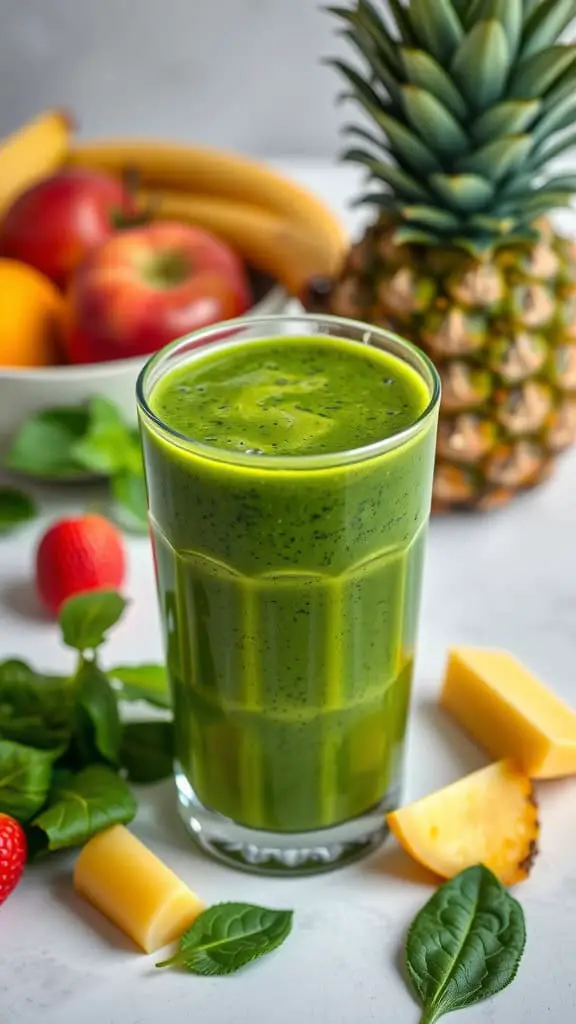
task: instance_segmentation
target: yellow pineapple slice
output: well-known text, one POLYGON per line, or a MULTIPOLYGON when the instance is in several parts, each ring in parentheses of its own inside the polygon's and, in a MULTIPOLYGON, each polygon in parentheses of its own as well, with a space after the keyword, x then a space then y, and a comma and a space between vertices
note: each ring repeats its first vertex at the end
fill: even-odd
POLYGON ((481 648, 455 647, 449 653, 440 703, 479 744, 495 759, 512 758, 532 780, 576 775, 576 712, 507 652, 481 648))
POLYGON ((414 859, 442 878, 451 878, 466 868, 479 863, 485 864, 505 885, 513 885, 528 877, 537 852, 537 840, 539 832, 537 805, 531 781, 510 760, 498 762, 465 777, 455 783, 387 816, 388 825, 400 844, 414 859))

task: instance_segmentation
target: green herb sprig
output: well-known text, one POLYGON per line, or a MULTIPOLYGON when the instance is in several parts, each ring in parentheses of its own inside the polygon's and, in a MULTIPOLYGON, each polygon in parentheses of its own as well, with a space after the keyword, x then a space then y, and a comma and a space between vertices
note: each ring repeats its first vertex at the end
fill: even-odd
POLYGON ((144 701, 156 708, 169 709, 170 703, 165 670, 159 665, 121 666, 106 671, 101 665, 100 650, 111 628, 121 619, 127 602, 113 590, 101 590, 71 598, 61 608, 59 619, 64 644, 76 651, 77 659, 73 673, 61 676, 41 674, 25 662, 13 659, 0 663, 0 812, 10 814, 26 826, 31 852, 36 854, 82 844, 95 833, 112 825, 131 821, 138 807, 128 781, 153 783, 171 775, 173 757, 173 722, 164 720, 122 721, 121 706, 124 701, 144 701))
MULTIPOLYGON (((126 423, 121 412, 113 402, 103 397, 94 397, 85 406, 52 408, 33 415, 21 425, 2 464, 9 470, 42 481, 82 480, 88 473, 106 479, 108 484, 108 510, 110 515, 128 532, 147 532, 145 487, 139 431, 126 423)), ((0 535, 34 517, 36 510, 34 503, 23 491, 12 488, 0 488, 0 535)))

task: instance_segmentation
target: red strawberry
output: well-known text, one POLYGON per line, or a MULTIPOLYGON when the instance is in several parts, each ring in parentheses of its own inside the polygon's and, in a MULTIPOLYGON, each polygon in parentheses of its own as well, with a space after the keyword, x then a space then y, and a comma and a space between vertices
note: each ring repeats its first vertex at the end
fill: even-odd
POLYGON ((8 815, 0 813, 0 906, 17 886, 23 872, 27 855, 27 846, 25 834, 19 823, 8 815))
POLYGON ((104 517, 94 514, 59 521, 49 529, 40 542, 36 556, 36 583, 39 596, 46 607, 56 615, 65 599, 82 592, 104 588, 120 589, 124 581, 126 561, 123 538, 118 529, 104 517))

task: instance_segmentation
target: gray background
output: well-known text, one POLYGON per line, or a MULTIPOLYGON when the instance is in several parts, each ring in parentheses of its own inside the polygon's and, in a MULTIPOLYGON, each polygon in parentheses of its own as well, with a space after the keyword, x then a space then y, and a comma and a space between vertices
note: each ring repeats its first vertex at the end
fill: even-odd
POLYGON ((337 128, 343 116, 333 102, 339 86, 335 73, 321 64, 322 57, 339 50, 332 18, 321 10, 317 0, 0 0, 0 134, 5 134, 44 107, 54 104, 71 107, 78 116, 82 135, 149 134, 197 140, 265 156, 334 157, 338 149, 337 128))

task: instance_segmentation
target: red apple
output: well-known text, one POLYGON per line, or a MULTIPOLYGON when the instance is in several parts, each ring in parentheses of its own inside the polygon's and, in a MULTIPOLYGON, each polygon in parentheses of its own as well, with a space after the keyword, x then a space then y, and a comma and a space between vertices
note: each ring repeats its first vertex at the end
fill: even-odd
POLYGON ((105 241, 116 229, 118 217, 129 218, 133 213, 133 201, 128 191, 120 181, 106 174, 90 170, 68 169, 42 180, 20 196, 8 211, 0 226, 0 255, 12 258, 33 266, 61 288, 66 285, 71 273, 91 249, 105 241))
POLYGON ((68 298, 68 356, 72 363, 91 363, 145 355, 156 351, 171 341, 199 328, 243 314, 252 304, 249 282, 242 260, 224 243, 203 229, 174 222, 157 222, 146 226, 121 231, 91 253, 73 275, 68 298))

